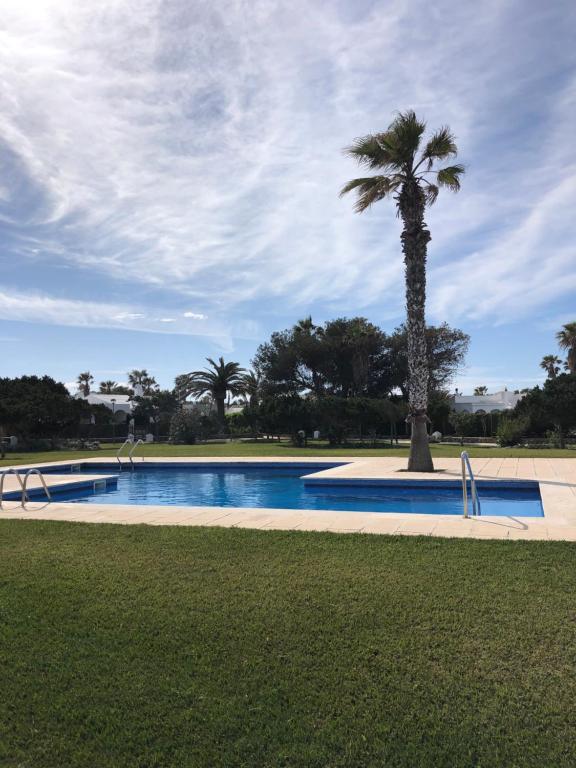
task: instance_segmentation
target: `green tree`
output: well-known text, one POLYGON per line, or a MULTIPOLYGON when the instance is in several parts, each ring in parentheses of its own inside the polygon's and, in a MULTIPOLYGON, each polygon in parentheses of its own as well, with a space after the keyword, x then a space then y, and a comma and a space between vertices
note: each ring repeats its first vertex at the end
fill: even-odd
POLYGON ((53 438, 61 435, 64 430, 79 422, 82 415, 89 413, 89 406, 84 400, 72 397, 64 385, 49 377, 24 376, 19 378, 11 379, 6 378, 0 379, 0 422, 8 433, 33 438, 53 438))
POLYGON ((86 397, 90 394, 91 389, 91 385, 94 381, 94 377, 92 375, 88 370, 79 374, 77 378, 77 384, 80 392, 82 392, 83 396, 86 397))
POLYGON ((484 396, 488 394, 488 387, 484 385, 482 385, 474 388, 474 390, 473 394, 476 396, 484 396))
MULTIPOLYGON (((398 388, 407 399, 408 378, 407 331, 402 325, 389 335, 363 317, 328 320, 322 326, 314 325, 309 318, 282 332, 273 333, 269 342, 260 345, 253 360, 254 367, 261 376, 261 394, 302 394, 308 392, 316 396, 357 397, 381 398, 389 396, 398 388)), ((467 334, 443 324, 426 328, 426 337, 430 392, 445 390, 464 360, 469 341, 467 334)))
POLYGON ((516 406, 513 413, 514 417, 522 418, 527 417, 530 427, 530 431, 542 434, 554 427, 558 436, 560 447, 564 447, 566 434, 576 427, 576 374, 560 374, 553 378, 547 379, 542 388, 538 387, 533 388, 516 406))
POLYGON ((140 390, 143 395, 149 395, 158 389, 158 385, 154 377, 151 376, 146 369, 139 370, 135 369, 128 373, 128 381, 133 390, 139 394, 138 390, 140 390))
POLYGON ((104 394, 112 394, 115 392, 118 385, 116 382, 109 380, 100 382, 99 387, 99 393, 104 394))
POLYGON ((252 408, 258 407, 258 405, 262 390, 262 377, 258 372, 251 370, 246 373, 243 377, 244 390, 243 394, 248 398, 248 405, 252 408))
MULTIPOLYGON (((428 393, 441 392, 447 389, 455 375, 464 363, 470 340, 469 336, 460 329, 450 327, 446 322, 438 326, 427 326, 425 334, 428 369, 428 393)), ((404 398, 408 400, 409 384, 408 345, 408 336, 406 326, 401 324, 386 340, 386 346, 389 351, 389 360, 388 367, 392 377, 391 387, 400 389, 404 398)))
POLYGON ((363 317, 343 318, 328 321, 322 326, 314 325, 310 318, 300 322, 290 329, 272 334, 270 341, 259 346, 252 364, 262 377, 261 389, 263 394, 286 394, 311 393, 317 397, 332 395, 340 397, 386 395, 390 388, 389 358, 386 346, 386 334, 363 317))
POLYGON ((135 420, 135 424, 140 427, 144 427, 151 431, 152 424, 156 427, 158 434, 168 434, 172 417, 179 408, 180 404, 178 399, 174 391, 168 390, 157 390, 146 396, 137 396, 133 398, 134 406, 132 414, 135 420))
POLYGON ((218 419, 221 425, 225 427, 225 402, 227 394, 236 395, 241 395, 245 393, 244 369, 236 362, 225 362, 221 356, 216 363, 212 358, 206 358, 210 368, 194 371, 176 378, 176 391, 181 400, 189 396, 199 399, 207 395, 211 397, 216 405, 218 419))
POLYGON ((409 379, 409 417, 412 424, 412 435, 408 470, 426 472, 434 471, 427 433, 428 367, 426 348, 425 300, 427 244, 431 237, 424 221, 425 207, 434 203, 442 186, 454 191, 460 190, 460 177, 464 172, 464 166, 457 164, 435 169, 435 164, 457 155, 457 149, 454 137, 448 128, 442 127, 422 146, 426 124, 417 118, 413 110, 398 114, 385 132, 359 138, 346 150, 347 154, 368 170, 381 171, 378 175, 353 179, 342 188, 341 195, 353 191, 357 193, 356 212, 363 212, 380 200, 393 197, 403 224, 401 239, 406 271, 406 293, 409 379))
POLYGON ((576 322, 570 322, 572 323, 565 324, 557 334, 557 338, 560 348, 567 352, 567 359, 566 364, 568 372, 573 374, 576 373, 576 322))
POLYGON ((473 435, 475 433, 476 423, 476 419, 474 414, 466 412, 462 412, 452 411, 449 417, 449 422, 454 429, 456 435, 462 439, 464 437, 473 435))
POLYGON ((562 360, 557 356, 553 354, 550 354, 543 357, 540 363, 540 367, 545 370, 549 378, 555 378, 559 374, 561 370, 562 360))

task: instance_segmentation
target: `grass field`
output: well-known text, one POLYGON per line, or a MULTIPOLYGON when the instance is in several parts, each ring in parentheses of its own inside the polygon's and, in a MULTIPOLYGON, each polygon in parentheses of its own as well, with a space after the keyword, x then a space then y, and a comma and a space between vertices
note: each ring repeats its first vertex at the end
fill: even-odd
POLYGON ((576 545, 565 543, 495 542, 219 529, 95 525, 3 520, 0 525, 0 765, 42 768, 326 768, 573 767, 576 763, 576 545))
MULTIPOLYGON (((177 445, 155 444, 140 446, 136 455, 163 456, 228 456, 232 457, 245 456, 288 456, 292 457, 315 456, 321 457, 342 456, 372 457, 377 456, 408 456, 408 445, 392 448, 332 448, 326 443, 318 442, 305 448, 298 448, 287 442, 238 443, 230 443, 193 445, 177 445)), ((0 465, 36 463, 72 459, 77 460, 85 457, 92 458, 114 456, 120 444, 98 451, 58 451, 31 453, 16 452, 7 454, 0 465)), ((530 457, 553 458, 576 458, 576 449, 535 449, 513 448, 493 448, 465 446, 471 457, 530 457)), ((463 449, 457 445, 432 445, 432 455, 439 457, 458 457, 463 449)))

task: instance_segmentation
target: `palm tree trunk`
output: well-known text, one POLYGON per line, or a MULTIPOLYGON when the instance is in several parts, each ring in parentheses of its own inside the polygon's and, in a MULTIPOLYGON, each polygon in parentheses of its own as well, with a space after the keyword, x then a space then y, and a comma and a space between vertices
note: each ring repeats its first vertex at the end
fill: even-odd
POLYGON ((218 420, 224 429, 226 425, 225 410, 225 398, 215 398, 216 405, 217 411, 217 416, 218 420))
POLYGON ((425 313, 427 244, 431 237, 424 221, 425 200, 422 191, 416 183, 411 184, 407 183, 403 187, 399 196, 399 208, 403 223, 403 231, 401 237, 405 264, 408 362, 409 380, 409 418, 412 428, 408 471, 421 472, 434 472, 427 432, 428 382, 429 373, 427 355, 425 313))

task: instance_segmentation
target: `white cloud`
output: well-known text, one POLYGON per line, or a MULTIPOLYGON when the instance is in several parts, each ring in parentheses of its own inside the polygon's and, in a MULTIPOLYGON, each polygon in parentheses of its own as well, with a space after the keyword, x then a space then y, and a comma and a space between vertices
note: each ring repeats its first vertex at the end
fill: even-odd
POLYGON ((191 311, 187 311, 183 313, 183 317, 190 319, 199 320, 204 320, 208 318, 205 314, 192 312, 191 311))
MULTIPOLYGON (((575 110, 572 85, 541 94, 541 139, 524 141, 523 131, 535 118, 526 105, 540 78, 553 72, 555 49, 562 49, 567 72, 574 55, 551 35, 535 35, 553 21, 551 9, 510 0, 485 0, 480 13, 468 3, 395 0, 373 3, 255 0, 251 3, 165 0, 44 0, 37 2, 0 1, 0 135, 13 154, 12 183, 1 182, 10 195, 5 216, 21 232, 20 256, 72 263, 94 271, 202 299, 205 305, 230 308, 241 301, 271 299, 292 310, 324 302, 359 310, 378 301, 389 315, 402 314, 402 265, 399 249, 399 226, 391 205, 359 217, 352 213, 352 200, 338 200, 338 188, 357 171, 339 150, 355 136, 385 126, 394 110, 414 106, 434 126, 449 122, 457 134, 469 172, 459 197, 448 196, 427 216, 432 230, 430 304, 437 317, 500 319, 518 316, 573 289, 576 279, 567 224, 574 206, 573 169, 561 149, 571 150, 575 110)), ((574 6, 564 0, 554 5, 567 30, 574 17, 574 6)), ((153 318, 123 316, 121 307, 112 321, 136 326, 149 324, 153 318)), ((206 319, 199 313, 183 313, 187 319, 206 319)), ((96 303, 89 311, 101 318, 96 303)))
POLYGON ((188 335, 201 335, 217 337, 219 344, 229 345, 229 334, 227 328, 221 324, 202 325, 200 329, 184 321, 180 322, 173 318, 161 317, 136 311, 132 307, 105 303, 63 299, 37 293, 27 293, 0 288, 0 319, 15 321, 94 328, 115 328, 133 331, 159 333, 172 333, 188 335), (171 327, 165 330, 160 324, 167 324, 171 327))

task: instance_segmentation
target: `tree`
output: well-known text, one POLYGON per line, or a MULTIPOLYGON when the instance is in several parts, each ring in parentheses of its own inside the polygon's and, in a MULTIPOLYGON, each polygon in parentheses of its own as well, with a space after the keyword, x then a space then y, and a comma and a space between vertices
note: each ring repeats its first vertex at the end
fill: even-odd
MULTIPOLYGON (((455 375, 464 363, 470 340, 468 335, 459 329, 451 328, 446 322, 438 326, 427 326, 425 331, 428 371, 428 390, 429 394, 446 390, 450 384, 455 375)), ((407 329, 405 325, 400 325, 392 334, 387 337, 386 346, 389 351, 389 368, 391 372, 393 388, 399 388, 404 398, 408 400, 409 382, 408 349, 407 329)))
POLYGON ((128 373, 128 381, 136 395, 149 395, 158 389, 158 385, 154 377, 150 376, 146 369, 139 370, 135 369, 128 373))
POLYGON ((353 191, 357 193, 356 212, 364 212, 376 202, 393 196, 403 223, 401 239, 406 271, 406 294, 409 380, 409 416, 412 426, 412 434, 408 469, 412 471, 433 472, 433 464, 428 440, 427 427, 428 383, 429 373, 426 348, 425 300, 427 245, 431 237, 424 221, 425 207, 434 203, 442 186, 455 192, 460 189, 460 178, 464 171, 462 164, 450 165, 434 170, 435 163, 457 155, 457 149, 454 137, 446 126, 441 128, 421 147, 426 124, 417 118, 413 110, 398 114, 385 132, 358 138, 345 152, 369 170, 381 170, 381 175, 353 179, 342 188, 341 195, 353 191), (432 174, 433 181, 426 177, 432 174))
POLYGON ((88 370, 79 374, 77 378, 77 384, 79 389, 82 393, 85 398, 90 394, 91 389, 91 385, 94 381, 94 377, 92 375, 88 370))
MULTIPOLYGON (((318 397, 328 396, 381 398, 389 396, 399 389, 407 400, 408 379, 407 332, 403 325, 389 335, 363 317, 331 319, 319 327, 306 321, 305 329, 302 321, 290 329, 273 334, 269 342, 260 345, 252 362, 261 377, 261 395, 311 393, 318 397)), ((439 326, 429 326, 426 331, 429 371, 429 392, 445 390, 464 360, 469 341, 468 335, 445 324, 439 326)))
POLYGON ((560 447, 564 447, 566 433, 576 427, 576 374, 561 374, 553 378, 548 378, 542 388, 536 387, 529 392, 523 399, 519 401, 514 410, 514 417, 528 417, 530 429, 541 433, 553 426, 559 438, 560 447))
POLYGON ((559 374, 561 369, 562 361, 559 357, 553 354, 548 354, 543 357, 540 363, 541 368, 547 372, 548 378, 553 379, 559 374))
POLYGON ((546 380, 543 389, 545 409, 556 428, 561 448, 565 448, 565 434, 576 426, 576 374, 561 374, 555 378, 546 380))
POLYGON ((144 427, 151 431, 151 425, 156 425, 157 434, 168 434, 172 417, 179 408, 179 401, 174 391, 168 390, 157 390, 148 395, 142 396, 135 396, 133 399, 134 407, 132 413, 135 423, 137 427, 144 427))
POLYGON ((218 418, 221 425, 225 427, 225 402, 227 394, 240 395, 245 392, 245 385, 244 378, 245 370, 236 362, 225 362, 221 356, 217 362, 210 358, 206 358, 211 368, 199 370, 177 377, 176 384, 177 394, 182 398, 192 395, 196 400, 208 394, 216 404, 218 418))
POLYGON ((84 400, 72 397, 64 385, 49 377, 24 376, 16 379, 0 378, 0 423, 7 429, 8 433, 35 438, 52 438, 58 436, 67 428, 79 422, 82 415, 90 412, 88 405, 84 400))
POLYGON ((116 382, 109 380, 100 382, 99 387, 99 392, 102 394, 113 394, 118 386, 116 382))
POLYGON ((328 321, 322 326, 314 325, 309 318, 282 332, 273 333, 269 342, 259 346, 253 361, 254 368, 262 378, 261 388, 262 394, 287 394, 310 393, 317 397, 332 395, 340 397, 386 395, 390 389, 389 355, 386 346, 386 334, 363 317, 343 318, 328 321))
POLYGON ((484 396, 488 394, 488 387, 484 385, 480 386, 478 386, 474 388, 474 396, 484 396))
POLYGON ((567 356, 566 365, 568 372, 573 374, 576 373, 576 321, 563 325, 562 330, 557 333, 557 338, 560 348, 567 351, 567 356))
POLYGON ((257 407, 261 393, 262 387, 262 377, 258 372, 251 370, 246 373, 243 378, 244 386, 244 393, 248 399, 248 405, 252 408, 257 407))
POLYGON ((466 436, 470 436, 474 432, 476 420, 474 414, 464 411, 460 412, 454 411, 450 413, 449 420, 455 432, 461 439, 466 436))

